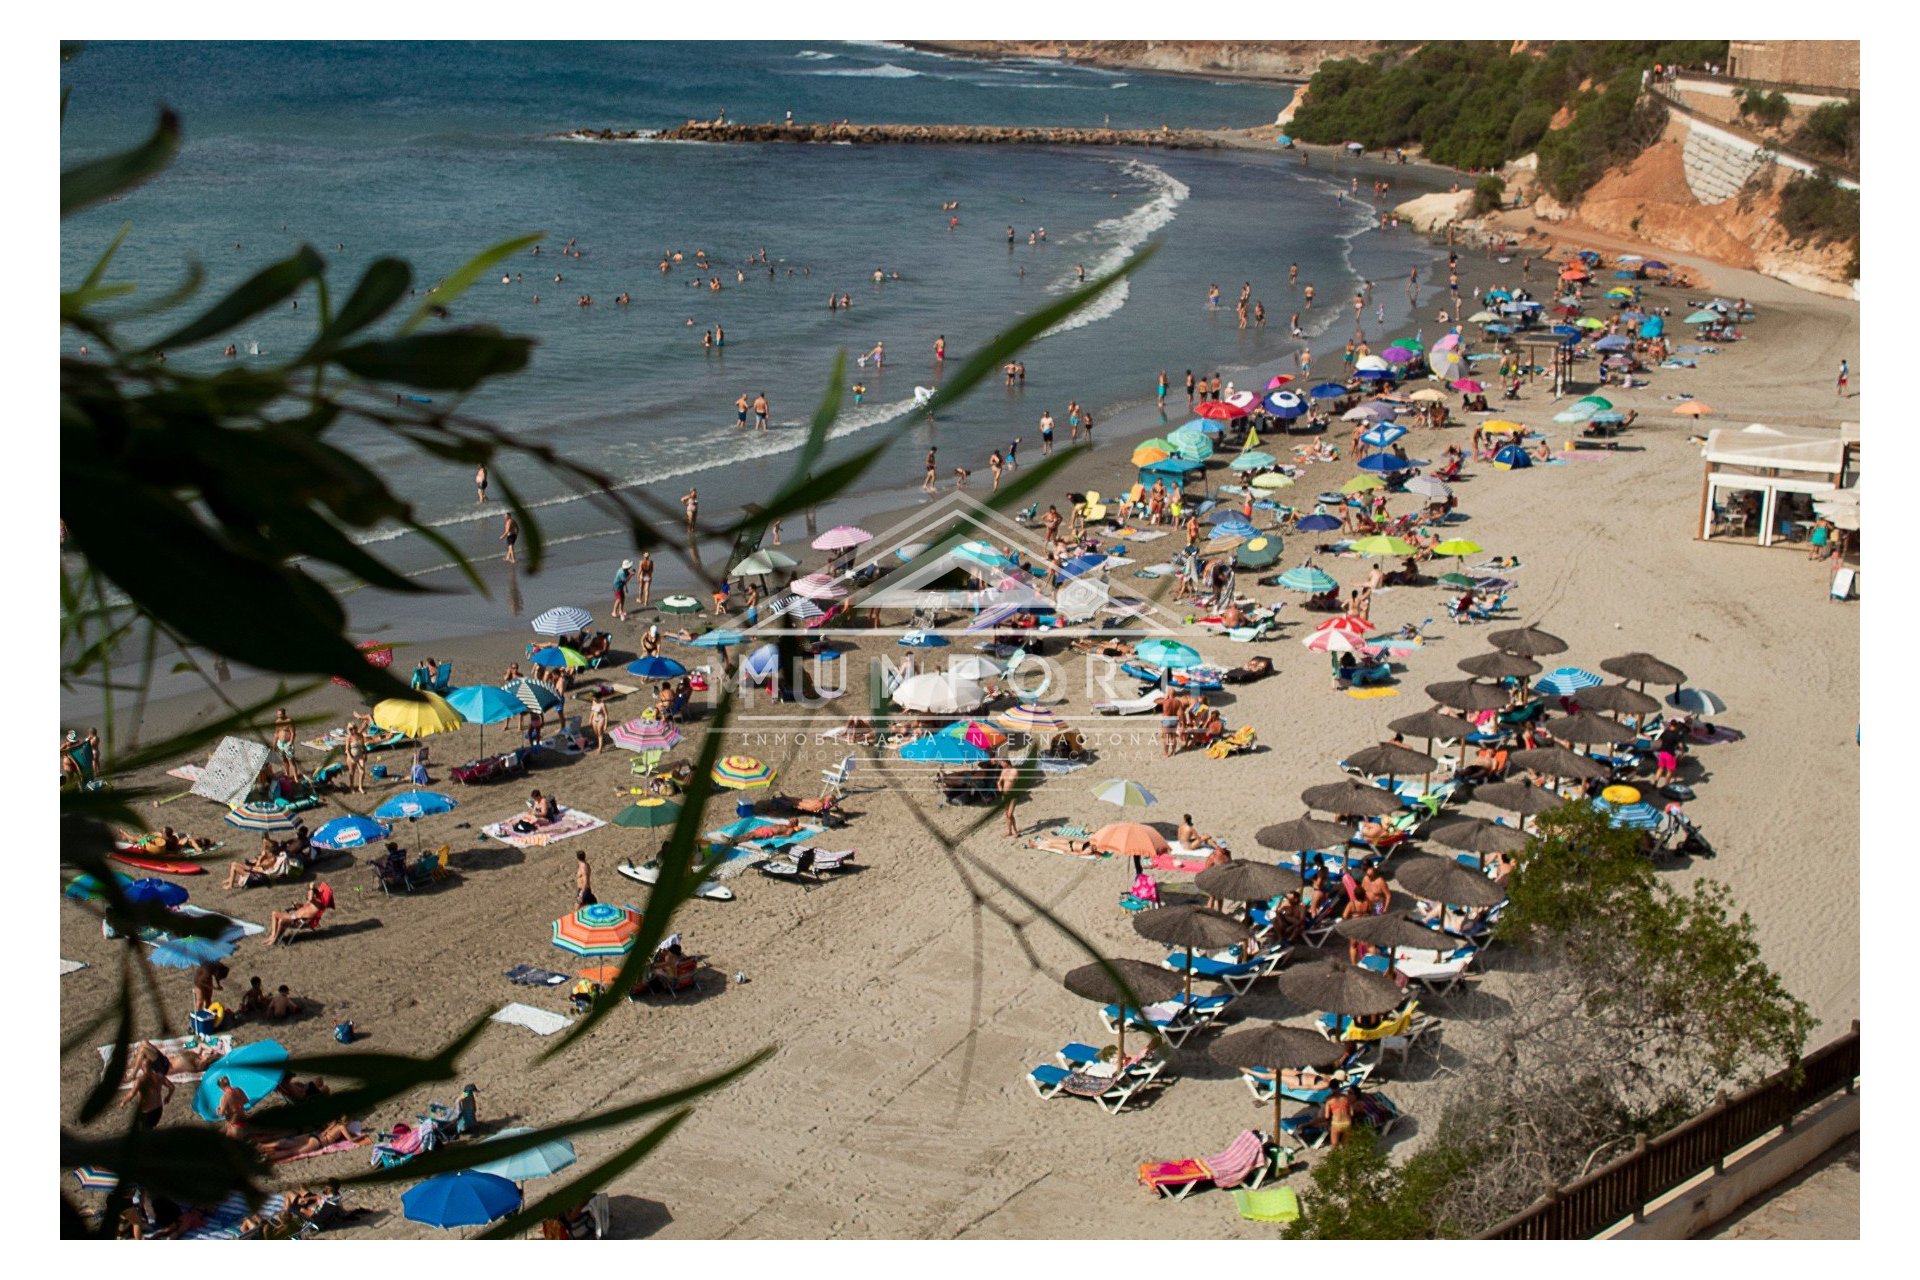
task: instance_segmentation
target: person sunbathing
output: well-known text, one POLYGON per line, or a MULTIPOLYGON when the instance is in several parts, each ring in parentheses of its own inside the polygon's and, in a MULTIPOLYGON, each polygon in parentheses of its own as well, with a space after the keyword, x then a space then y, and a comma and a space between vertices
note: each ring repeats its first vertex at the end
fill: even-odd
POLYGON ((316 881, 309 889, 307 899, 289 910, 272 912, 267 940, 267 945, 276 945, 290 929, 305 927, 323 914, 325 909, 321 902, 322 882, 316 881))
POLYGON ((832 814, 837 803, 830 792, 813 798, 796 798, 777 793, 767 802, 769 807, 779 811, 788 811, 817 816, 832 814))
POLYGON ((787 819, 769 823, 753 828, 739 838, 744 841, 755 841, 778 838, 799 833, 803 824, 797 819, 787 819))
POLYGON ((343 1118, 332 1122, 316 1133, 292 1135, 257 1142, 260 1152, 270 1161, 278 1162, 317 1153, 336 1143, 356 1141, 358 1137, 349 1126, 348 1122, 343 1118))
POLYGON ((1029 839, 1028 848, 1075 856, 1091 857, 1099 856, 1090 839, 1048 835, 1043 835, 1029 839))
POLYGON ((1075 651, 1085 654, 1113 658, 1133 657, 1134 649, 1132 642, 1113 640, 1102 640, 1089 637, 1077 637, 1069 642, 1069 647, 1075 651))
POLYGON ((1367 818, 1359 824, 1357 834, 1364 843, 1378 844, 1396 833, 1391 826, 1374 818, 1367 818))
POLYGON ((298 1102, 314 1096, 328 1094, 330 1090, 324 1079, 317 1077, 304 1082, 289 1076, 277 1087, 277 1091, 291 1101, 298 1102))
POLYGON ((231 890, 241 887, 256 887, 267 884, 272 879, 285 874, 288 869, 287 853, 269 839, 263 837, 261 852, 252 860, 237 860, 229 864, 229 871, 222 888, 231 890))

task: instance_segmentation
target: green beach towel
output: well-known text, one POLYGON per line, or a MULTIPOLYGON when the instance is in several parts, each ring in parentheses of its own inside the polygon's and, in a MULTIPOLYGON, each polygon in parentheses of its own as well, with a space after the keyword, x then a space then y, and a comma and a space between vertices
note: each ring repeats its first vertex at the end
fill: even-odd
POLYGON ((1290 1186, 1256 1190, 1234 1189, 1231 1193, 1241 1217, 1246 1220, 1265 1222, 1291 1222, 1298 1219, 1300 1212, 1296 1194, 1290 1186))

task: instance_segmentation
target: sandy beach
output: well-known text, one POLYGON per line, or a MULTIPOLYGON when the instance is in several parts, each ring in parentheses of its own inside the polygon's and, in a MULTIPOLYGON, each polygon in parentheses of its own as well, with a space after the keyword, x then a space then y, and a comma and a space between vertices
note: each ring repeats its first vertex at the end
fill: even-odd
MULTIPOLYGON (((1087 861, 1027 850, 992 824, 954 850, 942 843, 984 811, 941 808, 927 774, 899 768, 897 757, 865 761, 828 848, 857 848, 862 871, 807 890, 747 873, 730 881, 736 901, 690 903, 675 923, 705 967, 699 996, 623 1007, 573 1053, 537 1063, 548 1042, 515 1025, 489 1027, 466 1064, 486 1121, 541 1125, 687 1083, 770 1045, 777 1053, 747 1079, 708 1099, 655 1157, 611 1184, 613 1234, 622 1238, 1270 1237, 1219 1193, 1163 1203, 1135 1182, 1139 1162, 1211 1154, 1268 1114, 1196 1039, 1174 1055, 1178 1081, 1117 1119, 1072 1099, 1037 1100, 1021 1077, 1068 1041, 1106 1042, 1093 1006, 1064 991, 1057 976, 1085 958, 1003 890, 989 868, 1114 955, 1160 960, 1115 904, 1129 877, 1124 859, 1087 861)), ((1828 572, 1799 552, 1695 541, 1702 463, 1692 436, 1725 425, 1832 426, 1858 419, 1857 400, 1835 401, 1832 370, 1859 351, 1858 307, 1757 276, 1662 254, 1710 283, 1695 291, 1651 290, 1678 318, 1686 297, 1745 296, 1759 314, 1748 339, 1610 399, 1640 415, 1620 450, 1511 473, 1472 463, 1458 488, 1466 537, 1521 562, 1511 615, 1568 639, 1576 666, 1632 650, 1653 651, 1723 698, 1740 740, 1702 748, 1691 815, 1719 852, 1664 874, 1722 879, 1754 921, 1767 959, 1821 1021, 1812 1041, 1825 1042, 1859 1014, 1859 613, 1827 598, 1828 572), (1670 412, 1682 390, 1715 407, 1699 424, 1670 412), (1796 763, 1819 760, 1825 803, 1806 795, 1796 763)), ((242 1026, 242 1040, 274 1035, 296 1053, 326 1051, 334 1023, 351 1018, 369 1049, 428 1052, 477 1016, 516 1000, 560 1011, 563 995, 509 985, 501 974, 518 963, 567 968, 546 932, 570 908, 575 850, 589 854, 603 901, 643 903, 613 867, 656 846, 653 834, 607 827, 545 849, 518 850, 480 836, 480 827, 518 812, 531 785, 604 819, 619 810, 632 756, 613 748, 538 770, 526 785, 452 786, 445 767, 475 753, 470 728, 434 741, 434 780, 461 808, 395 832, 412 850, 450 844, 457 877, 420 894, 384 897, 361 854, 318 867, 340 898, 322 934, 283 950, 242 942, 230 985, 289 983, 322 1010, 284 1027, 242 1026)), ((1487 627, 1452 624, 1434 587, 1377 592, 1372 619, 1382 629, 1437 619, 1394 677, 1394 696, 1361 701, 1329 689, 1324 656, 1302 650, 1297 605, 1280 635, 1252 648, 1189 627, 1178 637, 1223 666, 1265 652, 1278 674, 1216 697, 1230 726, 1254 725, 1262 750, 1217 761, 1195 751, 1162 760, 1148 720, 1127 721, 1088 769, 1049 779, 1019 813, 1026 832, 1118 816, 1087 794, 1096 779, 1135 778, 1161 797, 1145 818, 1171 824, 1187 813, 1246 857, 1258 826, 1298 815, 1300 788, 1337 779, 1336 758, 1387 736, 1386 722, 1427 708, 1423 685, 1458 676, 1453 663, 1485 648, 1487 627)), ((89 916, 63 905, 60 954, 92 966, 62 979, 61 1032, 69 1035, 113 995, 116 957, 89 916)), ((1101 422, 1102 448, 1078 460, 1042 498, 1125 487, 1127 445, 1164 428, 1147 406, 1101 422)), ((398 649, 401 670, 428 652, 488 681, 522 653, 525 629, 439 636, 398 649)), ((822 713, 815 731, 745 748, 777 769, 780 790, 808 795, 845 750, 816 736, 845 717, 822 713)), ((1497 1006, 1504 956, 1494 950, 1477 993, 1427 1002, 1445 1024, 1439 1059, 1458 1068, 1475 1053, 1475 1024, 1497 1006)), ((1408 1115, 1391 1145, 1411 1150, 1440 1088, 1433 1061, 1416 1059, 1384 1087, 1408 1115)), ((196 903, 263 924, 298 888, 225 892, 206 875, 186 880, 196 903)), ((433 1236, 399 1216, 397 1186, 354 1196, 377 1212, 341 1235, 433 1236)), ((1516 405, 1496 403, 1496 414, 1543 431, 1556 450, 1569 434, 1540 381, 1516 405)), ((153 822, 224 835, 217 806, 193 796, 153 808, 153 822)), ((151 707, 147 737, 213 713, 211 697, 177 697, 151 707)), ((1283 497, 1303 506, 1353 473, 1347 459, 1312 466, 1283 497)), ((352 1151, 284 1167, 296 1182, 360 1171, 367 1157, 352 1151)), ((69 1114, 97 1077, 91 1053, 62 1061, 62 1109, 69 1114)), ((320 729, 359 705, 350 692, 330 687, 296 710, 320 729)), ((1462 251, 1462 285, 1517 282, 1519 269, 1462 251)), ((382 1129, 457 1095, 457 1083, 364 1118, 382 1129)), ((1264 983, 1229 1012, 1235 1022, 1285 1011, 1264 983)), ((1407 440, 1418 458, 1468 438, 1458 427, 1407 440)), ((1318 560, 1349 589, 1368 568, 1358 557, 1318 560)), ((583 1168, 639 1129, 582 1139, 583 1168)), ((865 690, 862 667, 888 640, 859 640, 851 688, 865 690)), ((161 972, 172 1008, 188 1007, 187 974, 161 972)), ((613 625, 615 648, 634 649, 644 622, 613 625)), ((1178 538, 1137 545, 1143 564, 1167 558, 1178 538)), ((793 521, 784 548, 821 565, 793 521)), ((709 829, 733 817, 725 794, 709 804, 709 829)), ((640 713, 640 697, 613 702, 615 722, 640 713)), ((1088 711, 1073 678, 1061 714, 1088 711)), ((1289 538, 1284 566, 1311 550, 1305 535, 1289 538)), ((871 530, 895 522, 885 510, 857 513, 871 530)), ((388 781, 364 796, 366 811, 399 784, 388 781)), ((1166 580, 1125 585, 1164 598, 1166 580)), ((698 718, 675 759, 698 749, 698 718)), ((599 591, 581 603, 607 625, 599 591)), ((663 560, 660 587, 683 585, 663 560)), ((189 1122, 184 1095, 167 1119, 189 1122)))

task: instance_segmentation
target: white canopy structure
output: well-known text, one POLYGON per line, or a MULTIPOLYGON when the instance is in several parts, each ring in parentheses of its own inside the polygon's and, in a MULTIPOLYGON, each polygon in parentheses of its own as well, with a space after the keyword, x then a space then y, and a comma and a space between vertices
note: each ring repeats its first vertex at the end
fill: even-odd
POLYGON ((1848 491, 1857 481, 1854 452, 1858 443, 1835 434, 1792 434, 1756 423, 1744 429, 1719 428, 1710 433, 1702 452, 1705 463, 1700 513, 1700 539, 1750 538, 1762 547, 1794 538, 1796 523, 1805 523, 1810 512, 1848 491))
POLYGON ((270 757, 270 747, 230 736, 223 739, 191 789, 191 793, 209 798, 231 807, 244 802, 270 757))

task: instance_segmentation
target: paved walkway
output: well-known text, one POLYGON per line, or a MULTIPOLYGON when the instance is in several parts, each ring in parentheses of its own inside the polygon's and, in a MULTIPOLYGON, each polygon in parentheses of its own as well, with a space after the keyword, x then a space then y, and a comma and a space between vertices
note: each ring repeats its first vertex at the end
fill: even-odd
POLYGON ((1860 1238, 1859 1145, 1857 1133, 1831 1150, 1820 1161, 1761 1200, 1757 1201, 1704 1237, 1712 1239, 1856 1239, 1860 1238))

